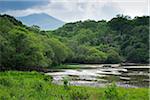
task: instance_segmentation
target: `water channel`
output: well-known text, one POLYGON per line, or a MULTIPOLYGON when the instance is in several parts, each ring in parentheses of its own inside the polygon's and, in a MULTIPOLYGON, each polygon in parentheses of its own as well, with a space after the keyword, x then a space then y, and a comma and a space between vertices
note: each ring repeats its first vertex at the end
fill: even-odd
POLYGON ((66 77, 69 81, 70 86, 71 85, 82 86, 88 86, 99 87, 103 87, 113 82, 116 82, 116 85, 122 87, 132 88, 143 87, 149 87, 149 81, 150 83, 149 76, 149 71, 150 67, 148 66, 119 66, 118 64, 104 65, 100 64, 100 65, 85 65, 80 64, 81 68, 79 69, 60 69, 54 70, 45 74, 50 75, 53 77, 53 83, 61 85, 63 84, 64 77, 65 79, 66 77))

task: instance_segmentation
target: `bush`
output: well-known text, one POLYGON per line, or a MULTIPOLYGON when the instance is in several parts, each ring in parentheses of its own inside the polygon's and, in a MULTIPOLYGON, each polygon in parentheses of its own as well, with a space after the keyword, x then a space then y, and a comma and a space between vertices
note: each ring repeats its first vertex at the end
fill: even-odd
POLYGON ((87 100, 88 99, 90 95, 85 91, 87 90, 81 89, 82 90, 76 89, 74 91, 73 89, 70 93, 70 99, 73 100, 87 100))
POLYGON ((148 50, 139 48, 135 49, 130 50, 132 51, 128 51, 127 57, 127 61, 135 63, 148 63, 149 54, 148 52, 147 54, 148 50))
POLYGON ((51 83, 53 79, 53 77, 48 75, 45 75, 44 78, 45 81, 51 83))
POLYGON ((40 91, 39 92, 43 90, 44 86, 44 85, 43 81, 36 81, 32 84, 32 88, 36 90, 36 91, 40 91))
POLYGON ((120 63, 121 62, 121 58, 119 54, 114 50, 109 50, 108 52, 108 56, 106 62, 109 63, 120 63))
POLYGON ((119 98, 116 84, 114 83, 113 83, 107 87, 105 91, 105 96, 106 100, 118 100, 119 98))
POLYGON ((11 86, 11 84, 10 79, 4 78, 0 78, 0 85, 6 86, 7 87, 11 86))
POLYGON ((69 85, 68 79, 66 78, 64 78, 63 81, 64 85, 64 89, 68 90, 69 89, 68 85, 69 85))

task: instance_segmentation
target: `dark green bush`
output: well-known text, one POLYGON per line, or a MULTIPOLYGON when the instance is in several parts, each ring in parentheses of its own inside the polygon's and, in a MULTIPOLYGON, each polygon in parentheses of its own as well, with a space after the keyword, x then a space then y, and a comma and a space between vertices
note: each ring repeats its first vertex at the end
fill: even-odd
POLYGON ((44 78, 45 81, 51 83, 53 79, 53 77, 49 75, 45 75, 44 78))
POLYGON ((5 87, 10 87, 11 85, 11 80, 4 77, 3 77, 1 78, 0 79, 0 85, 7 86, 5 87))
POLYGON ((65 78, 63 79, 64 89, 68 90, 69 88, 69 82, 67 78, 65 78))
POLYGON ((43 90, 44 86, 44 83, 40 81, 35 81, 33 84, 32 88, 36 90, 36 91, 40 91, 39 92, 43 90))
POLYGON ((110 86, 109 84, 105 91, 105 96, 106 100, 119 100, 119 98, 116 84, 114 83, 113 82, 110 86))
POLYGON ((86 90, 82 89, 81 90, 77 89, 70 91, 70 99, 73 100, 85 100, 89 99, 90 96, 89 93, 86 92, 86 90))

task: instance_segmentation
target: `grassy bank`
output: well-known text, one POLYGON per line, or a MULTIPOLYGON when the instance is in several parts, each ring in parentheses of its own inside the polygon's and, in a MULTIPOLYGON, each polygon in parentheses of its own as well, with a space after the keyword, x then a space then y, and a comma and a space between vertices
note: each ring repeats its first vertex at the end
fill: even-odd
POLYGON ((60 65, 56 66, 50 68, 52 69, 81 69, 82 68, 81 65, 76 64, 72 65, 74 64, 70 65, 72 64, 61 64, 63 65, 60 65))
POLYGON ((149 100, 148 95, 148 89, 144 88, 140 88, 134 89, 135 88, 130 88, 124 89, 126 88, 121 88, 115 87, 115 85, 105 88, 96 88, 90 87, 70 86, 66 86, 68 85, 63 86, 59 86, 51 83, 51 79, 52 80, 49 76, 43 75, 39 73, 35 72, 24 72, 10 71, 8 72, 0 72, 0 100, 84 100, 108 100, 109 98, 113 98, 110 100, 149 100))
POLYGON ((83 67, 81 67, 86 65, 84 64, 61 64, 63 65, 60 65, 56 66, 50 68, 52 69, 92 69, 92 67, 87 67, 89 66, 83 67))

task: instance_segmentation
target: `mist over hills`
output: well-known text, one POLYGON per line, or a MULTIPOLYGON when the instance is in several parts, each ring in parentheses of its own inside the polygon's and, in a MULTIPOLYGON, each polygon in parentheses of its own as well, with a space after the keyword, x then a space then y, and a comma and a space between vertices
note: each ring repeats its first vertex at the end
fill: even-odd
POLYGON ((47 14, 43 13, 38 13, 40 14, 33 14, 21 17, 17 17, 17 19, 23 22, 23 24, 27 25, 28 26, 37 25, 38 26, 43 30, 53 30, 58 28, 64 25, 66 23, 62 21, 47 14))

